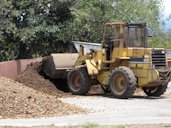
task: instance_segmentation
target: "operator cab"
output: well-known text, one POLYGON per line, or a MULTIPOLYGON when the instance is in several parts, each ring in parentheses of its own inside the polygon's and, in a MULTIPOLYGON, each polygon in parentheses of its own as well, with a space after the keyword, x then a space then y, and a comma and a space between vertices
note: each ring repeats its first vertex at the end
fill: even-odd
POLYGON ((148 31, 147 33, 146 23, 131 23, 119 22, 115 23, 111 22, 113 23, 107 23, 104 31, 102 44, 103 46, 107 46, 107 60, 110 60, 112 52, 113 52, 113 48, 120 47, 120 48, 135 47, 147 47, 147 39, 148 31))

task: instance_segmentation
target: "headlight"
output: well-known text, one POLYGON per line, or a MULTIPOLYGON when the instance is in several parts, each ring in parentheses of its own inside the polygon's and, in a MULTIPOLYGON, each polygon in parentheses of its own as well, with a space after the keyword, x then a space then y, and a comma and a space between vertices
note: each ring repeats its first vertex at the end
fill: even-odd
POLYGON ((150 62, 150 56, 148 55, 144 55, 144 62, 150 62))

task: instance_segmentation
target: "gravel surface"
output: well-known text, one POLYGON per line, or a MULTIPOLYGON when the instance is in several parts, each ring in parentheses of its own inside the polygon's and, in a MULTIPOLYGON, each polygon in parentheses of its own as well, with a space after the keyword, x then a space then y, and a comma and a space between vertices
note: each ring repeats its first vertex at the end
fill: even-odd
POLYGON ((28 118, 39 117, 56 116, 69 115, 74 114, 85 113, 85 110, 82 109, 73 105, 70 105, 66 103, 62 103, 58 98, 57 96, 50 95, 46 93, 43 93, 39 91, 35 90, 13 80, 5 78, 0 78, 0 119, 11 118, 28 118))

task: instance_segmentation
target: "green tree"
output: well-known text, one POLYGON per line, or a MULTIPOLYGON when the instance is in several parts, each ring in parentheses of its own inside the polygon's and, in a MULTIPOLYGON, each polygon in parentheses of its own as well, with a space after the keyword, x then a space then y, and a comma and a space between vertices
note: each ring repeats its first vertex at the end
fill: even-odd
POLYGON ((12 1, 6 0, 1 0, 0 9, 0 59, 3 60, 9 60, 13 58, 12 55, 12 50, 16 49, 15 40, 14 42, 15 38, 14 40, 15 37, 14 34, 15 34, 17 29, 14 22, 13 21, 13 17, 17 16, 18 15, 18 11, 13 8, 12 1))
POLYGON ((74 29, 73 31, 74 35, 74 39, 78 40, 96 42, 100 42, 101 40, 103 27, 106 22, 114 21, 135 22, 147 22, 148 26, 149 27, 155 31, 161 31, 163 26, 162 26, 161 22, 162 14, 162 1, 160 0, 131 0, 127 1, 123 0, 92 0, 94 1, 88 0, 76 0, 75 2, 74 11, 75 19, 73 23, 72 24, 74 29))
POLYGON ((151 38, 149 40, 149 46, 152 47, 163 48, 167 48, 167 49, 171 48, 171 29, 169 29, 165 32, 166 31, 161 32, 157 35, 155 35, 151 38))
POLYGON ((46 1, 40 0, 1 0, 1 4, 0 6, 1 10, 0 14, 1 20, 0 19, 1 25, 0 30, 1 46, 2 44, 1 49, 5 51, 5 52, 9 52, 4 48, 6 47, 11 50, 11 49, 15 50, 16 56, 18 58, 30 58, 33 54, 40 55, 47 55, 58 50, 62 50, 62 49, 58 47, 63 43, 67 43, 68 39, 65 31, 66 27, 67 24, 65 22, 72 20, 72 16, 70 10, 70 6, 72 6, 72 2, 68 0, 69 1, 51 0, 46 1), (15 48, 8 47, 11 46, 15 48))

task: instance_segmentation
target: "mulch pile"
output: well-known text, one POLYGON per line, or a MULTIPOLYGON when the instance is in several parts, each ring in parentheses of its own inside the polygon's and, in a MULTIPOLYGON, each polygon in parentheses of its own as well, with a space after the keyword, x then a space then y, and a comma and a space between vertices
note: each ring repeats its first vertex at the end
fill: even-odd
POLYGON ((40 92, 15 81, 10 79, 4 78, 0 78, 0 119, 11 118, 29 118, 38 117, 57 116, 74 114, 85 113, 85 110, 81 109, 81 108, 64 103, 63 103, 59 100, 58 100, 57 96, 53 95, 48 95, 50 94, 40 92))
POLYGON ((38 91, 59 97, 68 95, 69 94, 65 93, 64 92, 59 90, 56 85, 42 74, 41 69, 41 62, 39 63, 33 63, 27 66, 25 70, 21 74, 17 76, 16 81, 20 82, 18 83, 23 83, 23 85, 30 87, 38 91))
MULTIPOLYGON (((70 93, 66 93, 62 91, 57 88, 53 81, 50 80, 43 75, 41 71, 41 63, 35 63, 28 65, 26 69, 14 80, 9 79, 0 77, 0 119, 11 118, 29 118, 40 117, 55 116, 68 115, 75 114, 84 113, 87 111, 83 109, 76 106, 71 105, 64 103, 61 102, 58 98, 62 97, 71 96, 71 94, 70 93)), ((62 83, 58 83, 56 84, 60 84, 62 83)))

